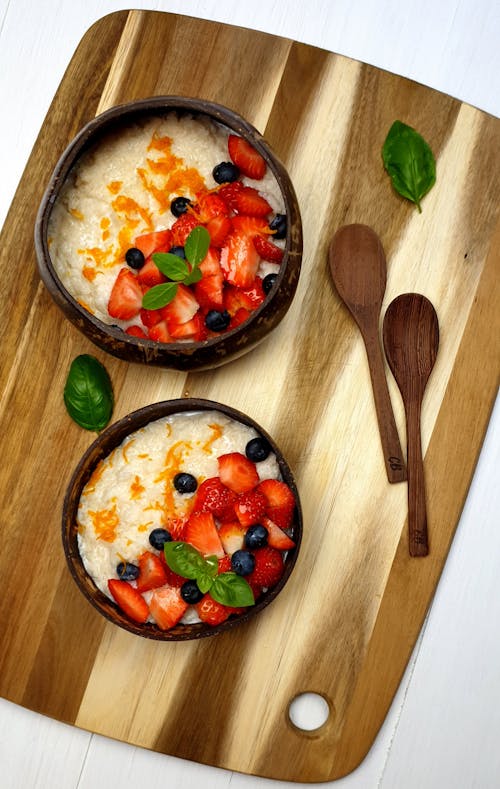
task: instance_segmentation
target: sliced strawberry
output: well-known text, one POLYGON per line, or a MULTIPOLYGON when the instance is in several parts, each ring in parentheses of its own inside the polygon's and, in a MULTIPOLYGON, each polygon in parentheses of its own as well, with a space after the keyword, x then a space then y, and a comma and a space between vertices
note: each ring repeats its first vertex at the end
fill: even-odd
POLYGON ((255 464, 244 455, 237 452, 222 455, 218 457, 219 474, 221 482, 233 491, 237 493, 245 493, 255 488, 259 481, 258 473, 255 464))
POLYGON ((289 487, 283 482, 278 480, 268 479, 260 482, 257 489, 266 496, 267 502, 266 513, 268 517, 282 529, 288 528, 292 522, 295 505, 295 499, 293 494, 289 487))
POLYGON ((138 560, 139 570, 139 575, 137 581, 137 591, 144 592, 157 587, 164 585, 167 580, 164 568, 159 556, 149 551, 145 551, 140 555, 138 560))
POLYGON ((145 327, 150 328, 158 323, 162 320, 162 315, 159 309, 150 310, 143 308, 140 312, 140 316, 141 320, 145 327))
POLYGON ((167 516, 165 524, 165 528, 170 534, 173 540, 179 541, 184 539, 183 535, 187 524, 188 516, 181 515, 179 516, 167 516))
POLYGON ((233 611, 235 610, 216 601, 207 593, 194 607, 201 621, 214 626, 220 624, 225 621, 233 611))
POLYGON ((179 589, 168 585, 157 589, 154 591, 150 601, 150 611, 157 625, 163 630, 169 629, 178 623, 188 608, 188 604, 182 599, 179 589))
POLYGON ((190 233, 194 228, 201 224, 199 220, 193 214, 188 212, 180 216, 174 223, 171 228, 172 240, 172 246, 184 246, 187 238, 190 233))
POLYGON ((263 289, 261 277, 256 277, 251 287, 247 288, 243 291, 246 301, 247 309, 256 309, 264 300, 266 295, 263 289))
POLYGON ((218 193, 224 200, 231 210, 236 211, 236 197, 239 191, 243 188, 243 184, 239 181, 235 181, 223 185, 218 189, 218 193))
POLYGON ((229 135, 228 140, 228 149, 229 155, 234 164, 239 168, 242 174, 252 179, 260 180, 264 177, 267 168, 265 160, 255 148, 243 138, 236 135, 229 135))
POLYGON ((194 211, 204 225, 205 224, 214 218, 220 216, 228 216, 230 212, 230 209, 228 205, 220 194, 215 192, 210 192, 204 194, 199 197, 195 206, 194 207, 194 211))
POLYGON ((162 318, 166 321, 169 332, 173 334, 172 329, 191 320, 199 309, 199 305, 193 293, 190 288, 183 284, 179 283, 175 297, 171 302, 161 309, 162 318))
POLYGON ((198 487, 194 501, 192 512, 211 512, 215 518, 222 522, 234 521, 235 517, 234 508, 234 504, 236 500, 236 494, 222 483, 219 477, 205 479, 198 487))
POLYGON ((157 267, 152 258, 148 258, 138 274, 138 279, 141 285, 149 288, 159 284, 165 283, 167 279, 157 267))
POLYGON ((253 524, 262 523, 262 519, 265 515, 267 500, 263 493, 257 490, 253 490, 248 492, 240 494, 237 499, 234 509, 239 522, 245 528, 253 524))
POLYGON ((215 309, 220 310, 223 306, 223 284, 224 280, 222 271, 219 260, 219 254, 216 249, 210 247, 206 256, 200 265, 203 278, 194 285, 194 294, 200 306, 206 310, 215 309))
POLYGON ((108 314, 113 317, 124 320, 128 320, 134 317, 139 313, 142 306, 142 290, 136 277, 129 268, 121 268, 112 288, 108 304, 108 314))
POLYGON ((272 208, 266 199, 253 187, 246 186, 237 193, 235 200, 238 213, 254 217, 265 217, 272 212, 272 208))
POLYGON ((233 232, 227 239, 226 244, 221 251, 220 263, 225 279, 232 284, 244 288, 252 287, 260 261, 259 256, 252 242, 251 237, 239 232, 233 232))
POLYGON ((167 324, 172 339, 177 340, 183 339, 184 340, 200 341, 206 339, 208 333, 201 313, 197 313, 191 320, 181 324, 167 324))
POLYGON ((273 586, 278 582, 282 575, 284 570, 284 562, 282 554, 279 550, 269 546, 265 546, 252 552, 255 558, 255 566, 253 571, 248 575, 246 579, 251 586, 255 584, 260 587, 268 588, 273 586))
POLYGON ((168 330, 166 322, 162 320, 149 328, 148 333, 149 338, 157 342, 165 343, 169 343, 173 341, 173 339, 168 330))
POLYGON ((270 519, 266 517, 264 517, 261 522, 268 532, 268 545, 282 551, 290 550, 295 547, 295 543, 289 536, 289 535, 270 519))
POLYGON ((206 225, 206 228, 209 233, 211 245, 219 249, 223 246, 226 239, 232 230, 232 221, 228 216, 222 215, 218 215, 208 221, 206 225))
POLYGON ((135 247, 141 250, 145 258, 150 257, 155 251, 167 251, 172 245, 171 238, 172 238, 170 230, 166 228, 166 230, 152 232, 138 236, 135 240, 135 247))
POLYGON ((128 582, 116 579, 110 579, 108 582, 108 588, 116 603, 127 616, 135 622, 144 623, 147 619, 149 615, 149 608, 141 593, 135 588, 131 586, 128 582))
POLYGON ((223 546, 224 550, 227 554, 232 555, 235 551, 243 549, 244 543, 244 538, 246 530, 239 522, 228 522, 221 524, 219 531, 219 537, 223 546))
POLYGON ((209 512, 194 512, 189 517, 184 536, 185 541, 192 545, 205 556, 214 555, 220 558, 224 555, 224 551, 215 523, 213 515, 209 512))
POLYGON ((254 216, 247 216, 238 214, 231 219, 234 230, 245 234, 252 237, 257 234, 264 234, 267 229, 268 231, 268 222, 264 217, 254 216))
POLYGON ((218 568, 217 573, 219 574, 232 571, 231 559, 231 555, 226 555, 218 560, 218 568))
POLYGON ((255 247, 260 257, 269 262, 281 263, 284 252, 284 250, 271 242, 265 236, 257 234, 252 239, 255 247))
POLYGON ((141 327, 136 325, 128 326, 125 331, 128 335, 147 339, 148 336, 141 327))
POLYGON ((231 318, 229 326, 230 329, 235 328, 243 323, 250 316, 251 312, 243 308, 239 308, 236 312, 231 318))

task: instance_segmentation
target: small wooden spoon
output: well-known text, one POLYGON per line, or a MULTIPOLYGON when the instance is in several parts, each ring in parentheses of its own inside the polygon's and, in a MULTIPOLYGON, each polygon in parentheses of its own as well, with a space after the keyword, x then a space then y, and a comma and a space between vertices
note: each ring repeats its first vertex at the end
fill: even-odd
POLYGON ((380 239, 370 227, 360 224, 351 224, 338 229, 331 242, 329 252, 329 260, 332 278, 338 293, 351 313, 359 328, 363 338, 367 354, 387 476, 390 484, 406 480, 406 470, 388 389, 379 334, 380 313, 386 285, 386 260, 380 239))
POLYGON ((402 396, 405 407, 407 431, 408 507, 409 541, 409 551, 411 556, 425 556, 429 553, 428 542, 426 504, 421 439, 421 409, 425 388, 436 359, 439 343, 439 329, 437 315, 430 301, 420 294, 409 293, 398 296, 389 306, 386 312, 383 325, 383 338, 386 355, 402 396))

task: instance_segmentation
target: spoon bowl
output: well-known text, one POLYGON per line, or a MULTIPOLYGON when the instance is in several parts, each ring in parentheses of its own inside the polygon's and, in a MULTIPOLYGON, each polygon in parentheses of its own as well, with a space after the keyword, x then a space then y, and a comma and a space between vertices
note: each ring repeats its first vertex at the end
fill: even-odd
POLYGON ((421 440, 421 407, 426 386, 435 363, 439 344, 439 332, 438 319, 433 306, 429 300, 420 294, 410 293, 398 296, 389 306, 385 315, 383 327, 383 341, 388 362, 401 393, 405 408, 407 431, 408 511, 409 535, 409 551, 411 556, 425 556, 429 553, 423 462, 421 440))

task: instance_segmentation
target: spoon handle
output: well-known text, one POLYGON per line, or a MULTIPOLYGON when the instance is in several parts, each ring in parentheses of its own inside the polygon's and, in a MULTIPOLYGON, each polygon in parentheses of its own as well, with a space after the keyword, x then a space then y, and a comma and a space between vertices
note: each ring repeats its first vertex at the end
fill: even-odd
POLYGON ((408 478, 408 518, 409 540, 409 552, 411 556, 416 557, 427 556, 429 552, 428 539, 424 473, 421 440, 421 401, 412 399, 407 405, 406 419, 407 425, 407 448, 408 456, 407 460, 408 478))
POLYGON ((365 344, 370 372, 381 441, 388 482, 397 483, 407 479, 407 475, 398 433, 395 421, 388 388, 381 347, 377 328, 377 332, 363 333, 363 337, 365 344))

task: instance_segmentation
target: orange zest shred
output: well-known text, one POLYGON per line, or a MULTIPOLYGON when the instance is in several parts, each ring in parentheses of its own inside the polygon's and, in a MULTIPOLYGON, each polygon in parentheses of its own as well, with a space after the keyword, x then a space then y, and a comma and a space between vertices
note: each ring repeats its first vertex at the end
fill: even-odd
POLYGON ((107 184, 107 189, 108 189, 110 193, 115 195, 118 194, 121 189, 123 181, 115 180, 107 184))
POLYGON ((133 438, 128 441, 127 441, 125 445, 122 446, 122 455, 125 462, 125 463, 129 463, 128 455, 127 454, 128 450, 135 441, 137 439, 133 438))
POLYGON ((212 430, 212 434, 202 447, 202 450, 207 453, 211 453, 211 447, 212 443, 222 436, 223 432, 222 428, 219 424, 215 423, 208 426, 212 430))
POLYGON ((145 488, 142 484, 138 475, 135 475, 134 479, 130 486, 130 498, 134 500, 139 498, 145 490, 145 488))
POLYGON ((115 504, 109 509, 104 509, 97 511, 89 511, 89 515, 92 521, 95 534, 97 538, 107 542, 114 542, 116 535, 116 530, 119 524, 119 518, 116 512, 116 504, 115 504))
POLYGON ((148 521, 148 522, 141 524, 137 527, 137 530, 140 532, 144 532, 148 530, 151 525, 153 525, 153 521, 148 521))
POLYGON ((91 314, 94 314, 94 312, 91 307, 81 300, 78 300, 78 302, 83 309, 84 309, 91 314))
POLYGON ((69 208, 69 213, 75 218, 79 220, 83 220, 85 218, 84 217, 83 213, 79 210, 75 208, 69 208))
POLYGON ((154 482, 164 481, 165 485, 164 492, 164 511, 171 513, 176 512, 172 481, 175 475, 181 471, 186 454, 193 448, 191 442, 180 440, 171 446, 166 454, 164 469, 154 482))
POLYGON ((97 273, 95 268, 92 266, 84 266, 82 270, 82 273, 85 278, 90 282, 92 282, 95 278, 97 273))

